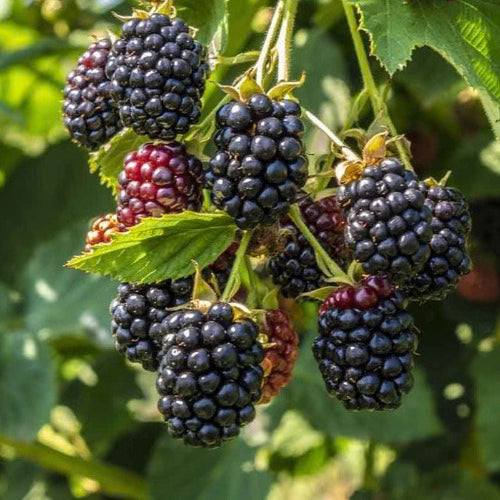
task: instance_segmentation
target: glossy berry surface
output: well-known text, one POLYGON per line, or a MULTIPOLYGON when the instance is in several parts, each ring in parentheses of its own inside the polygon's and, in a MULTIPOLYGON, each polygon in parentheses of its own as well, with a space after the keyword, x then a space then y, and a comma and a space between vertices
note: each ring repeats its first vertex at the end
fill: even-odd
POLYGON ((108 142, 122 127, 118 112, 111 98, 110 92, 111 84, 105 73, 105 68, 110 55, 111 43, 110 39, 103 39, 90 45, 88 49, 78 60, 77 67, 69 73, 64 89, 63 118, 65 126, 73 140, 85 148, 93 151, 108 142))
POLYGON ((204 186, 210 190, 212 200, 216 207, 225 211, 234 218, 238 227, 245 230, 255 228, 258 224, 269 225, 277 221, 288 212, 290 205, 296 201, 298 189, 305 184, 307 177, 307 164, 302 143, 303 125, 300 119, 300 106, 294 102, 286 100, 274 101, 262 94, 255 94, 250 98, 248 103, 234 102, 222 106, 217 113, 216 123, 217 129, 213 139, 217 149, 204 172, 204 186))
POLYGON ((110 309, 112 317, 112 330, 117 351, 125 355, 128 360, 132 362, 141 363, 144 369, 154 372, 158 367, 157 356, 161 347, 161 324, 168 314, 166 308, 182 305, 190 300, 193 288, 193 278, 188 278, 174 280, 170 280, 154 285, 138 285, 130 283, 121 283, 118 287, 118 294, 111 304, 110 309))
POLYGON ((107 214, 96 219, 92 224, 91 228, 87 234, 86 239, 86 244, 84 250, 86 252, 91 252, 93 246, 102 243, 110 243, 112 236, 112 234, 118 232, 119 230, 116 214, 107 214))
POLYGON ((413 324, 413 318, 406 310, 406 300, 400 292, 391 290, 387 280, 379 277, 367 277, 358 287, 345 287, 333 293, 320 308, 319 319, 319 335, 313 343, 313 352, 329 394, 343 402, 346 408, 356 410, 386 410, 400 407, 402 395, 411 389, 413 382, 412 372, 414 355, 417 344, 417 331, 413 324))
POLYGON ((430 242, 431 255, 423 270, 401 287, 402 292, 409 298, 422 302, 429 300, 442 300, 451 292, 455 290, 460 277, 471 271, 471 261, 467 248, 467 243, 471 230, 471 218, 466 201, 461 193, 453 188, 436 185, 428 185, 422 182, 420 186, 422 191, 425 195, 425 204, 432 212, 432 238, 430 242))
POLYGON ((183 440, 186 445, 213 448, 239 435, 240 429, 255 418, 255 403, 260 399, 263 371, 260 365, 263 358, 263 350, 257 339, 259 330, 255 322, 249 319, 235 317, 236 310, 228 303, 215 303, 205 313, 197 309, 185 309, 170 314, 162 323, 163 341, 156 389, 161 396, 157 407, 167 423, 169 433, 172 437, 183 440))
POLYGON ((314 250, 305 237, 291 222, 281 226, 286 238, 283 250, 269 260, 268 265, 268 269, 274 283, 280 287, 280 293, 283 297, 290 298, 294 298, 303 293, 312 291, 326 285, 325 277, 317 265, 314 250))
POLYGON ((339 188, 338 199, 346 214, 345 242, 353 253, 354 259, 361 263, 363 270, 366 274, 384 273, 390 275, 392 283, 400 283, 415 275, 423 269, 430 255, 430 243, 432 236, 432 229, 431 225, 432 213, 425 203, 425 197, 419 188, 419 184, 415 175, 405 170, 403 164, 395 158, 387 158, 378 164, 364 169, 360 178, 343 185, 339 188))
POLYGON ((184 210, 198 210, 201 204, 201 187, 199 183, 202 169, 200 161, 194 156, 187 154, 183 145, 175 142, 168 144, 143 144, 138 151, 131 152, 125 157, 123 169, 118 178, 119 195, 118 199, 117 216, 121 229, 133 226, 139 222, 142 217, 156 217, 166 213, 178 213, 184 210))
POLYGON ((265 404, 269 402, 290 382, 298 353, 299 338, 292 325, 286 313, 281 310, 278 309, 274 310, 270 310, 266 312, 266 329, 264 333, 267 335, 267 343, 270 347, 265 349, 264 354, 264 358, 261 364, 264 371, 264 378, 261 397, 259 404, 265 404))
POLYGON ((201 97, 204 91, 208 67, 206 60, 206 48, 190 35, 188 27, 182 19, 172 19, 165 15, 156 13, 144 19, 131 19, 123 24, 120 37, 113 45, 112 52, 113 56, 105 70, 111 81, 111 95, 119 105, 121 119, 126 126, 130 126, 138 135, 147 135, 152 139, 173 140, 177 134, 186 134, 191 126, 199 120, 201 113, 201 97))

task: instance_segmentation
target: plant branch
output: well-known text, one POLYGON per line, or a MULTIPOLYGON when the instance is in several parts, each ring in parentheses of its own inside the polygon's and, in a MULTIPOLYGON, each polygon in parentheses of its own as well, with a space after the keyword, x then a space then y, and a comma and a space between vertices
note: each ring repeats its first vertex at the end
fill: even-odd
POLYGON ((225 301, 229 301, 232 297, 232 291, 236 282, 237 282, 239 278, 240 266, 242 261, 246 254, 246 251, 251 239, 252 235, 252 231, 245 231, 237 251, 230 275, 221 298, 221 300, 225 301))
POLYGON ((226 65, 235 65, 244 63, 249 62, 253 62, 257 60, 260 54, 260 51, 250 51, 242 53, 233 56, 218 56, 216 60, 217 64, 226 65))
MULTIPOLYGON (((387 107, 380 95, 374 78, 371 70, 368 58, 360 32, 353 6, 346 0, 342 0, 343 5, 350 31, 363 80, 364 86, 368 91, 375 118, 381 117, 387 125, 392 136, 395 137, 398 135, 396 128, 388 112, 387 107)), ((400 156, 407 169, 413 170, 409 159, 408 152, 402 142, 399 139, 396 144, 400 156)))
POLYGON ((298 0, 287 0, 283 19, 277 44, 278 50, 278 82, 283 81, 289 81, 290 56, 295 19, 295 17, 297 12, 298 0))
POLYGON ((328 254, 309 229, 303 220, 300 210, 297 204, 293 204, 289 213, 290 218, 312 246, 316 253, 328 267, 332 274, 331 277, 336 278, 341 282, 346 283, 353 284, 353 280, 341 268, 328 254))
POLYGON ((253 269, 251 261, 248 255, 245 255, 245 259, 244 261, 246 269, 248 275, 249 283, 250 290, 247 290, 248 296, 248 304, 247 304, 249 308, 257 308, 260 304, 260 299, 254 270, 253 269))
POLYGON ((285 0, 279 0, 275 8, 273 16, 265 38, 263 46, 255 66, 256 74, 256 82, 263 88, 266 69, 266 65, 271 51, 272 45, 277 35, 280 23, 284 10, 285 0))
POLYGON ((14 449, 16 453, 24 458, 50 470, 56 471, 67 476, 78 475, 89 478, 99 483, 103 492, 111 496, 131 499, 144 500, 148 497, 146 481, 135 473, 118 467, 94 461, 88 461, 78 457, 67 455, 38 442, 26 442, 15 440, 0 433, 0 444, 6 445, 14 449))

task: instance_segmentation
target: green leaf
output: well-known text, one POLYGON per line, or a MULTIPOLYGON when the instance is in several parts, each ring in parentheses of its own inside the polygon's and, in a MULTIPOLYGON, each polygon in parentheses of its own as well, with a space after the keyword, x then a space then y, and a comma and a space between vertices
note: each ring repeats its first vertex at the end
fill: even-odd
POLYGON ((219 50, 223 51, 227 42, 228 20, 228 0, 177 0, 175 3, 179 16, 183 18, 188 24, 198 29, 197 38, 200 42, 209 45, 214 39, 219 50))
POLYGON ((132 131, 132 129, 126 128, 114 137, 105 145, 95 152, 90 154, 89 163, 89 168, 92 173, 99 172, 102 184, 110 188, 115 192, 117 188, 117 178, 122 169, 125 156, 130 152, 136 150, 141 145, 149 140, 147 137, 139 136, 132 131))
POLYGON ((195 271, 193 260, 202 269, 214 262, 233 242, 236 227, 232 218, 223 214, 205 214, 186 211, 180 214, 172 214, 157 218, 147 218, 127 232, 116 234, 110 244, 98 245, 91 254, 86 254, 73 258, 67 265, 76 269, 110 276, 121 281, 131 281, 139 283, 152 283, 171 278, 186 277, 195 271))
POLYGON ((78 224, 62 232, 49 242, 38 247, 24 271, 21 282, 22 293, 25 300, 26 318, 27 327, 32 331, 37 331, 43 328, 57 334, 70 331, 74 334, 78 331, 92 334, 97 344, 109 345, 111 341, 109 330, 110 317, 108 307, 116 291, 116 284, 107 279, 83 274, 74 270, 64 269, 64 264, 68 258, 81 248, 86 228, 84 224, 78 224))
POLYGON ((350 0, 361 8, 362 16, 362 27, 370 34, 372 51, 391 75, 405 66, 415 48, 424 45, 431 47, 452 63, 463 78, 473 87, 485 90, 495 100, 500 101, 500 45, 496 42, 500 37, 500 3, 490 0, 458 0, 451 2, 384 0, 350 0))
POLYGON ((354 412, 346 410, 342 403, 329 397, 310 347, 312 339, 310 334, 300 344, 304 346, 300 351, 299 358, 295 367, 291 384, 281 392, 280 396, 270 408, 271 415, 280 414, 283 409, 296 409, 318 430, 326 434, 350 436, 360 438, 369 438, 390 443, 403 443, 437 434, 441 429, 439 421, 436 415, 431 393, 421 370, 415 369, 415 384, 411 392, 404 397, 400 408, 390 412, 354 412))
POLYGON ((476 385, 476 399, 477 403, 476 416, 476 427, 478 440, 480 445, 481 457, 487 469, 491 471, 496 471, 500 470, 500 457, 498 453, 498 444, 500 441, 500 428, 498 424, 498 416, 500 412, 500 394, 496 386, 492 381, 497 379, 500 374, 500 348, 496 347, 493 351, 478 353, 472 367, 472 373, 475 379, 476 385))
POLYGON ((493 99, 491 97, 488 93, 483 90, 479 91, 480 98, 484 108, 486 114, 490 122, 493 131, 497 139, 500 140, 500 102, 493 99))
POLYGON ((0 426, 2 433, 16 439, 25 440, 34 439, 40 427, 48 421, 50 411, 56 401, 56 386, 55 369, 49 348, 34 335, 29 332, 0 333, 0 399, 2 403, 0 407, 0 426))
POLYGON ((192 450, 165 434, 165 438, 161 440, 151 460, 149 470, 149 483, 151 487, 151 500, 164 500, 167 491, 169 497, 179 500, 202 500, 225 499, 253 500, 266 498, 271 485, 271 478, 268 473, 255 470, 254 458, 256 450, 248 447, 242 438, 224 444, 221 448, 214 450, 192 450))

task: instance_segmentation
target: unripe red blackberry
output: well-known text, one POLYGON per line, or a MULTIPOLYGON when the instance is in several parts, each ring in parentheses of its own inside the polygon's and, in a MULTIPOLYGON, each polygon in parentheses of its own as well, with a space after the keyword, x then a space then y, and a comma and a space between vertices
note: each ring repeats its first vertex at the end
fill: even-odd
POLYGON ((263 94, 255 94, 249 99, 248 104, 241 102, 232 102, 218 109, 216 122, 217 130, 214 136, 214 142, 218 149, 210 161, 205 171, 204 180, 205 187, 210 190, 212 200, 216 207, 225 211, 234 218, 238 227, 245 230, 254 228, 259 224, 270 225, 288 213, 291 204, 295 203, 298 189, 305 184, 307 177, 307 164, 301 139, 304 129, 300 116, 301 110, 298 104, 289 100, 275 101, 263 94))
POLYGON ((103 39, 90 45, 88 49, 78 60, 77 67, 69 73, 64 90, 64 101, 63 105, 64 123, 73 140, 85 148, 93 150, 108 142, 122 127, 118 112, 111 98, 110 93, 111 84, 105 73, 105 68, 109 58, 111 43, 110 39, 103 39))
POLYGON ((386 410, 396 408, 401 404, 401 397, 411 389, 413 382, 412 374, 413 358, 417 344, 417 331, 413 324, 413 318, 406 310, 406 300, 400 292, 394 290, 386 278, 370 276, 364 279, 361 284, 355 287, 343 287, 334 292, 321 306, 319 312, 319 336, 314 340, 313 351, 329 394, 342 401, 348 409, 386 410))
POLYGON ((338 200, 346 212, 345 242, 366 274, 383 273, 389 275, 393 283, 400 283, 415 275, 423 269, 430 255, 429 245, 432 235, 431 220, 433 215, 425 203, 425 195, 420 191, 416 176, 405 170, 403 164, 395 158, 386 158, 377 165, 365 167, 360 178, 343 185, 338 190, 338 200))
POLYGON ((271 401, 290 381, 292 377, 292 373, 298 354, 299 338, 292 325, 286 313, 279 309, 274 310, 270 310, 266 312, 266 328, 264 332, 267 337, 266 343, 270 347, 266 347, 264 353, 264 358, 261 364, 264 371, 264 377, 261 398, 258 404, 265 404, 271 401))
POLYGON ((421 182, 420 187, 425 196, 425 204, 432 213, 431 225, 433 234, 430 243, 431 254, 423 270, 408 280, 401 286, 401 290, 408 298, 422 302, 429 300, 442 300, 456 288, 460 277, 468 273, 471 268, 471 261, 467 248, 467 241, 470 235, 471 227, 471 219, 466 200, 460 192, 454 188, 437 185, 431 185, 421 182))
POLYGON ((119 105, 121 119, 126 126, 130 126, 138 135, 147 135, 152 139, 173 140, 177 134, 186 134, 191 125, 199 121, 201 113, 201 97, 205 88, 205 80, 209 70, 206 60, 206 48, 192 37, 188 27, 182 19, 172 19, 163 14, 156 13, 144 19, 132 19, 123 24, 120 37, 113 45, 112 53, 113 57, 105 69, 111 81, 111 95, 119 105))
MULTIPOLYGON (((325 277, 316 263, 314 250, 307 240, 288 218, 283 226, 285 242, 283 250, 269 260, 268 268, 274 283, 280 286, 280 292, 284 297, 293 298, 303 293, 312 291, 326 285, 325 277)), ((300 210, 307 225, 328 253, 339 265, 343 266, 347 264, 349 252, 344 242, 344 234, 345 220, 343 212, 334 196, 328 197, 315 202, 308 196, 304 196, 299 203, 300 210)))
POLYGON ((239 311, 227 303, 216 303, 207 309, 197 308, 184 309, 171 314, 162 322, 163 344, 157 381, 157 390, 161 396, 157 407, 167 423, 169 434, 175 438, 181 439, 189 446, 215 447, 238 436, 241 428, 251 422, 255 416, 255 403, 260 399, 263 373, 260 364, 263 358, 263 348, 257 340, 259 329, 253 320, 240 316, 239 311))
POLYGON ((125 157, 123 169, 118 178, 120 192, 118 198, 117 216, 121 229, 133 226, 139 222, 142 217, 156 217, 166 213, 177 213, 187 210, 199 210, 201 203, 201 188, 199 182, 202 170, 201 163, 195 156, 187 154, 183 145, 174 142, 169 144, 144 144, 136 151, 130 153, 125 157))
POLYGON ((167 308, 178 306, 190 301, 193 289, 193 278, 189 277, 184 279, 170 280, 154 285, 138 285, 131 283, 121 283, 118 287, 118 295, 109 307, 112 317, 112 330, 117 351, 125 355, 129 361, 141 363, 144 369, 154 371, 158 368, 157 356, 161 348, 162 335, 161 326, 162 321, 169 315, 167 308))
POLYGON ((119 230, 116 214, 107 214, 94 220, 91 227, 86 236, 86 244, 84 248, 85 253, 91 252, 93 246, 102 243, 109 243, 111 240, 112 234, 118 232, 119 230))

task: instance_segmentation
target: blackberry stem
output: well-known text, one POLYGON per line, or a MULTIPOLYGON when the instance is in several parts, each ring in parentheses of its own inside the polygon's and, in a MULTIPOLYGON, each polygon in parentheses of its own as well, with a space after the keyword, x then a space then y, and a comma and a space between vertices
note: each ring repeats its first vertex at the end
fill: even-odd
POLYGON ((239 272, 241 263, 246 254, 246 251, 251 239, 252 235, 252 231, 245 231, 236 254, 229 278, 221 298, 222 301, 229 301, 232 297, 232 290, 235 284, 239 278, 239 272))
POLYGON ((305 237, 316 252, 321 258, 327 266, 332 278, 337 279, 341 282, 354 285, 354 283, 350 276, 344 272, 338 264, 332 259, 307 226, 302 218, 301 212, 297 204, 293 204, 290 209, 289 216, 297 227, 305 237))
POLYGON ((292 37, 294 28, 295 18, 297 12, 298 0, 287 0, 283 19, 277 44, 278 50, 278 82, 283 81, 289 81, 290 56, 292 37))
POLYGON ((256 81, 259 86, 263 87, 264 83, 266 64, 267 63, 272 46, 278 32, 279 25, 284 11, 285 0, 280 0, 276 6, 263 46, 255 66, 256 74, 256 81))
MULTIPOLYGON (((357 19, 352 5, 348 3, 348 0, 342 0, 342 2, 351 34, 357 58, 365 87, 369 94, 372 107, 375 117, 383 117, 387 125, 392 136, 396 137, 398 133, 394 124, 388 112, 386 104, 381 98, 374 78, 371 70, 370 65, 363 41, 360 34, 357 19)), ((413 171, 413 168, 410 162, 408 152, 402 142, 399 139, 396 144, 401 159, 405 165, 406 169, 413 171)))
POLYGON ((223 56, 219 55, 216 60, 217 64, 226 65, 235 65, 244 63, 249 62, 253 62, 257 60, 260 54, 259 51, 249 51, 247 52, 241 53, 234 56, 223 56))
POLYGON ((308 110, 304 108, 304 115, 309 121, 326 135, 335 145, 339 147, 344 156, 348 157, 357 156, 329 127, 318 117, 314 114, 308 110))
POLYGON ((247 272, 249 279, 250 290, 248 290, 248 307, 252 309, 257 308, 260 304, 260 299, 257 286, 255 273, 253 269, 251 261, 248 255, 245 255, 245 264, 247 272))

